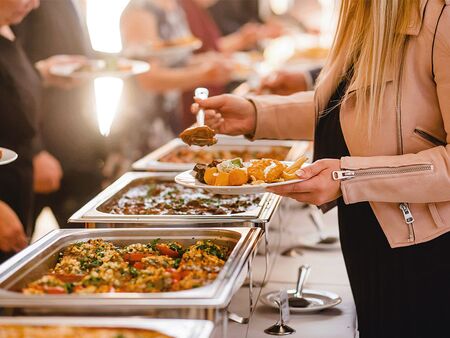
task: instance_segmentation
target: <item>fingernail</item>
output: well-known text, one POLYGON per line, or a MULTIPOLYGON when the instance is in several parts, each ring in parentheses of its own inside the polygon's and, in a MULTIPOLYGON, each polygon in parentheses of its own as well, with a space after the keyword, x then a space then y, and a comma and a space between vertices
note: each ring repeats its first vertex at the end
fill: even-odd
POLYGON ((297 176, 302 177, 305 175, 305 174, 304 170, 300 169, 301 170, 297 170, 295 173, 297 176))

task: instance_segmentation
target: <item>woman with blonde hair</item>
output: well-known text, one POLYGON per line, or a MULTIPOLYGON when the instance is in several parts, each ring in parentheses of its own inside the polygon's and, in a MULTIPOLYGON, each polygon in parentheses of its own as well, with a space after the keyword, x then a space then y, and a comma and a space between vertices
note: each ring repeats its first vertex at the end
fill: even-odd
POLYGON ((218 132, 232 135, 243 134, 256 138, 314 139, 316 162, 296 173, 306 181, 274 189, 275 193, 303 202, 319 205, 325 210, 337 203, 342 248, 356 306, 360 337, 448 337, 447 321, 450 316, 450 145, 450 15, 450 0, 342 0, 337 34, 327 63, 322 72, 315 92, 298 93, 288 97, 268 96, 243 98, 231 95, 219 96, 198 102, 192 107, 195 113, 199 106, 208 110, 208 124, 218 132))

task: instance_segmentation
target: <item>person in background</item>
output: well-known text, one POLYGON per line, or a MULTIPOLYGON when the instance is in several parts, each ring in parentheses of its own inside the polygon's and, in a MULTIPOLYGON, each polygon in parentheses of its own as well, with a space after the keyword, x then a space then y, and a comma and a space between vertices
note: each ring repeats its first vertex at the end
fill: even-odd
POLYGON ((33 158, 38 151, 32 143, 37 134, 37 118, 39 110, 41 91, 41 80, 52 85, 57 84, 56 79, 49 75, 48 70, 54 63, 53 59, 42 60, 39 74, 29 61, 11 26, 20 23, 28 13, 39 6, 39 0, 1 0, 0 6, 0 145, 18 152, 19 158, 14 162, 4 166, 0 166, 0 263, 27 245, 27 238, 31 235, 32 229, 33 191, 33 158))
POLYGON ((269 191, 301 202, 318 205, 326 211, 337 204, 341 245, 357 312, 359 338, 448 337, 450 282, 450 117, 450 2, 446 0, 376 1, 342 0, 338 27, 332 48, 315 90, 282 97, 274 95, 247 97, 224 95, 197 101, 193 113, 200 107, 207 110, 207 123, 219 133, 234 135, 243 134, 253 138, 314 139, 316 162, 295 172, 302 182, 269 189, 269 191))
MULTIPOLYGON (((41 151, 33 158, 34 169, 35 213, 35 219, 45 206, 49 206, 61 227, 66 227, 68 218, 101 189, 102 175, 101 170, 105 155, 105 142, 99 132, 96 124, 93 94, 94 90, 91 82, 72 82, 61 88, 45 86, 42 95, 42 107, 39 120, 41 151)), ((56 55, 60 55, 53 58, 61 62, 79 60, 83 60, 92 53, 82 20, 73 0, 41 0, 41 6, 26 17, 16 29, 17 35, 29 60, 39 68, 42 64, 38 61, 56 55)))
POLYGON ((213 18, 223 35, 233 34, 238 31, 249 22, 260 23, 262 22, 259 16, 259 0, 218 0, 215 4, 211 5, 208 9, 213 18))
POLYGON ((301 70, 296 71, 294 70, 281 70, 269 75, 266 78, 262 79, 260 87, 257 89, 256 94, 261 94, 267 92, 278 95, 291 95, 300 92, 313 90, 318 77, 322 69, 321 66, 317 68, 313 68, 305 71, 301 70))

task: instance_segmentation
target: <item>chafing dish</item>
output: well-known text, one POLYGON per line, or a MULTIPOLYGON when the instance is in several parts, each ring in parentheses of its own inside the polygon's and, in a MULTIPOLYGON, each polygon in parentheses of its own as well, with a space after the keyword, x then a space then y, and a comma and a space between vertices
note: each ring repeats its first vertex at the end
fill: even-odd
MULTIPOLYGON (((194 150, 198 149, 209 150, 235 150, 239 151, 247 149, 258 151, 270 151, 272 147, 285 147, 289 149, 288 156, 283 160, 294 160, 305 153, 309 145, 309 142, 301 141, 260 140, 252 142, 242 137, 233 137, 219 136, 217 144, 208 148, 190 147, 194 150)), ((183 143, 180 139, 175 139, 135 162, 132 166, 133 170, 142 171, 184 171, 192 169, 195 163, 174 163, 170 162, 164 163, 159 160, 173 151, 182 148, 187 148, 187 145, 183 143)))
POLYGON ((263 224, 268 223, 275 212, 280 202, 281 197, 268 193, 262 195, 261 201, 257 207, 242 213, 227 215, 122 215, 102 212, 99 210, 103 205, 116 196, 120 194, 132 184, 138 180, 145 179, 154 179, 161 182, 168 181, 172 182, 176 173, 129 172, 125 174, 110 186, 94 198, 72 216, 68 222, 83 223, 94 226, 98 224, 105 224, 111 227, 119 227, 124 224, 128 227, 145 226, 147 227, 160 225, 177 227, 184 226, 194 223, 207 225, 212 223, 217 224, 226 224, 231 226, 231 223, 240 225, 244 222, 249 222, 263 224))
POLYGON ((159 332, 174 338, 206 338, 210 337, 213 329, 213 323, 209 321, 201 320, 160 319, 141 318, 131 317, 39 317, 0 317, 0 325, 25 326, 62 326, 81 327, 121 328, 134 329, 151 330, 159 332))
POLYGON ((0 307, 49 314, 127 314, 202 319, 217 318, 217 314, 224 311, 229 303, 234 292, 243 284, 249 263, 257 247, 262 235, 262 230, 258 228, 181 228, 177 229, 159 228, 142 228, 140 229, 99 229, 55 230, 10 259, 0 266, 0 307), (22 294, 20 291, 24 286, 48 272, 56 263, 59 252, 69 245, 77 242, 100 238, 114 243, 120 246, 140 242, 149 242, 157 238, 164 240, 175 240, 187 246, 200 239, 210 239, 232 249, 229 257, 216 279, 209 285, 186 291, 153 293, 120 293, 61 295, 34 295, 22 294))

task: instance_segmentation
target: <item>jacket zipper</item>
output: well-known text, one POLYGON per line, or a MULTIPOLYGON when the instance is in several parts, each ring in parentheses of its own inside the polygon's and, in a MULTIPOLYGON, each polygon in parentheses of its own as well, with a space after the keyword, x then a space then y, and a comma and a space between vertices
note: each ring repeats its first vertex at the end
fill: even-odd
POLYGON ((437 146, 446 146, 447 144, 447 143, 422 130, 418 129, 415 129, 414 132, 415 134, 424 139, 428 141, 437 146))
MULTIPOLYGON (((333 171, 332 174, 334 180, 346 180, 351 179, 357 177, 365 177, 383 175, 403 174, 407 173, 422 172, 434 170, 432 164, 422 164, 420 165, 413 165, 394 168, 376 168, 353 170, 349 170, 333 171)), ((414 222, 414 218, 410 209, 407 203, 400 203, 399 206, 408 229, 408 242, 415 242, 414 222)))
POLYGON ((420 172, 429 171, 433 170, 433 165, 429 164, 420 164, 416 165, 412 165, 393 168, 375 168, 352 170, 347 170, 333 171, 332 174, 334 180, 345 180, 355 178, 355 177, 392 175, 397 174, 402 174, 420 172))
POLYGON ((403 215, 406 225, 407 223, 408 229, 408 242, 413 242, 415 241, 414 224, 414 218, 409 207, 408 203, 400 203, 399 207, 403 215))

